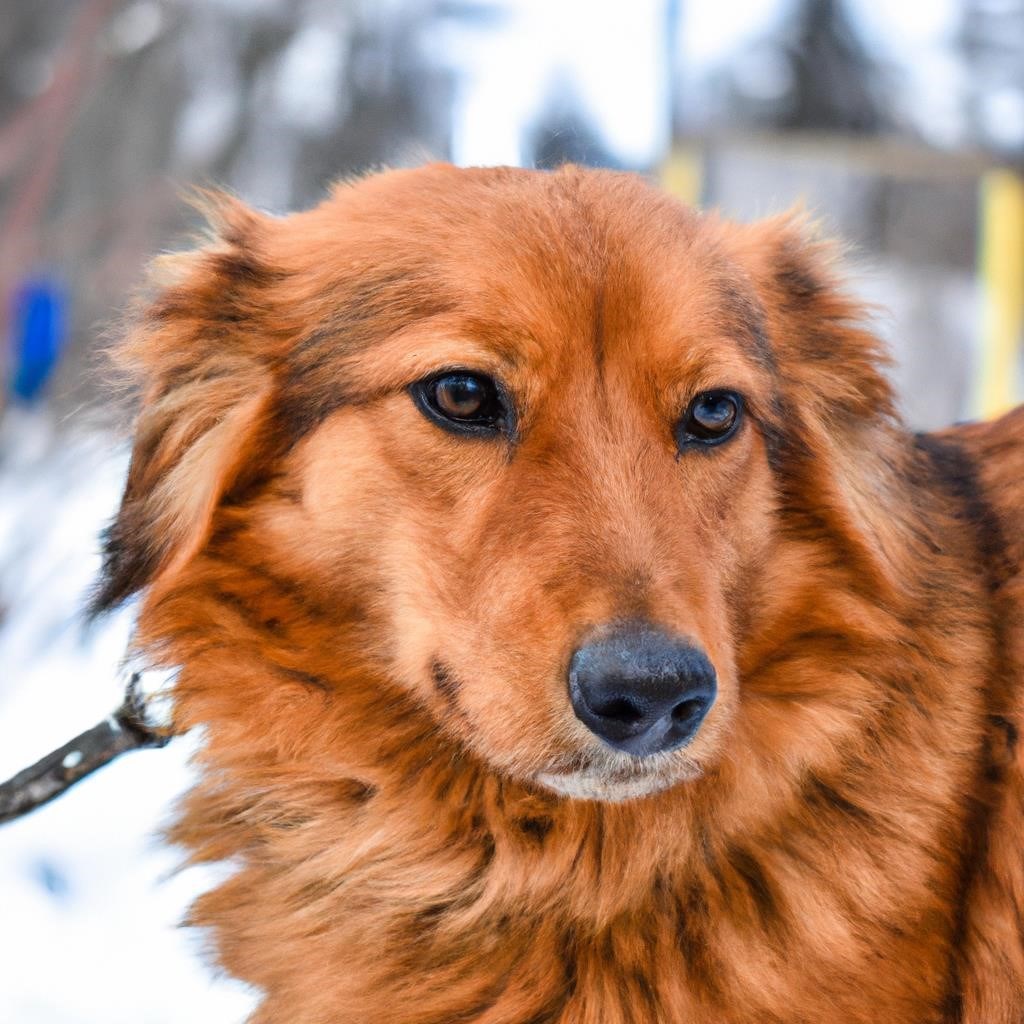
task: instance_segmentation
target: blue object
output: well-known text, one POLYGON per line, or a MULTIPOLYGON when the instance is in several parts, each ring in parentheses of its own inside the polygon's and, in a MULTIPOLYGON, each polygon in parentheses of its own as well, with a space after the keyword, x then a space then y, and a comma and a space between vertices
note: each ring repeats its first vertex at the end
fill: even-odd
POLYGON ((55 279, 38 278, 24 283, 15 295, 11 320, 12 340, 13 344, 10 389, 14 396, 28 403, 38 400, 53 372, 66 342, 66 294, 55 279))

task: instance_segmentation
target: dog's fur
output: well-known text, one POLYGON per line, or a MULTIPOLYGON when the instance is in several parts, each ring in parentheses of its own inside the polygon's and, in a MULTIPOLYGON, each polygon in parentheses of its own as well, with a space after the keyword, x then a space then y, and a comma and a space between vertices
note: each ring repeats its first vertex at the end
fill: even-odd
POLYGON ((120 350, 144 391, 124 503, 109 535, 100 610, 142 591, 138 644, 154 664, 182 667, 174 689, 175 728, 203 727, 202 774, 172 834, 199 861, 231 861, 234 876, 198 902, 191 920, 210 929, 220 964, 265 994, 254 1019, 265 1024, 543 1024, 845 1022, 1007 1024, 1024 1020, 1024 762, 1019 747, 1024 629, 1024 415, 915 438, 897 416, 879 344, 837 282, 829 251, 791 217, 741 227, 684 207, 631 176, 564 168, 555 173, 435 166, 344 183, 318 209, 276 220, 220 198, 209 245, 159 262, 158 289, 120 350), (606 624, 640 618, 700 645, 718 671, 719 697, 694 741, 644 761, 605 748, 571 712, 566 663, 581 640, 606 624), (518 405, 518 430, 507 438, 456 438, 422 416, 406 389, 433 371, 457 365, 500 377, 518 405), (746 396, 746 419, 734 440, 708 451, 678 451, 672 429, 692 395, 725 386, 746 396))

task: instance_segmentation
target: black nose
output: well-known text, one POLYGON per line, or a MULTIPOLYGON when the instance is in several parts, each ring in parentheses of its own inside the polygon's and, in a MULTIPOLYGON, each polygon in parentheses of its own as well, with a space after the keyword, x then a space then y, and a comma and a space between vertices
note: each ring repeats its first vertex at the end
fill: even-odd
POLYGON ((632 624, 621 626, 575 651, 569 666, 569 691, 576 716, 611 747, 639 756, 674 750, 692 738, 716 698, 716 672, 705 655, 692 645, 647 625, 632 624))

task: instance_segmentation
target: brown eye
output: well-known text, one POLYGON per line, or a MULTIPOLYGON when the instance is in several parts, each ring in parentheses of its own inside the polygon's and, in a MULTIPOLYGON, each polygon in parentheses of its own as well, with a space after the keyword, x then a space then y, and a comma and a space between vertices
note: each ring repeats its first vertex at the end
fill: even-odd
POLYGON ((487 402, 489 396, 486 384, 479 378, 468 376, 460 376, 452 375, 438 380, 434 386, 434 398, 439 411, 450 418, 458 420, 471 420, 477 418, 487 402))
POLYGON ((719 443, 731 437, 740 423, 742 407, 742 398, 734 392, 723 390, 716 390, 699 394, 693 399, 676 429, 676 438, 679 449, 697 444, 710 445, 719 443))
POLYGON ((424 414, 438 425, 454 433, 476 435, 496 433, 509 428, 510 414, 502 388, 489 376, 465 371, 454 371, 440 374, 415 383, 410 388, 413 399, 424 414))

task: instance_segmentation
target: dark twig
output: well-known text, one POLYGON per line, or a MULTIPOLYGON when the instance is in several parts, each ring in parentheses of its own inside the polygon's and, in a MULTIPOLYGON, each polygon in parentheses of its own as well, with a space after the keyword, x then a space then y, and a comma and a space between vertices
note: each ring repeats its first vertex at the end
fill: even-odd
POLYGON ((136 672, 130 677, 124 701, 114 714, 0 785, 0 824, 24 815, 53 799, 87 776, 125 752, 138 749, 162 747, 169 742, 171 735, 146 723, 143 701, 138 692, 139 676, 136 672))

